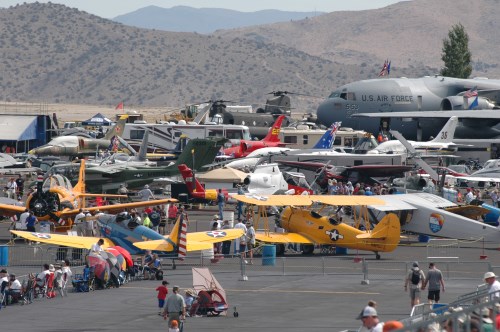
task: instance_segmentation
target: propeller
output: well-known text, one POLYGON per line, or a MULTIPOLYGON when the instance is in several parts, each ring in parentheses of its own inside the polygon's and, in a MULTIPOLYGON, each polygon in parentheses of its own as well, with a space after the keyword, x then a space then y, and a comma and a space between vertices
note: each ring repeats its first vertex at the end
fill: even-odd
POLYGON ((29 202, 29 208, 33 213, 36 217, 44 217, 48 215, 54 220, 58 220, 58 217, 53 213, 59 209, 60 202, 59 197, 57 193, 52 193, 49 191, 43 192, 43 184, 44 180, 42 174, 39 174, 37 180, 37 190, 32 196, 29 202))
POLYGON ((321 97, 307 94, 291 92, 289 91, 283 91, 279 90, 277 91, 273 91, 266 94, 271 94, 277 97, 279 96, 290 95, 295 95, 311 97, 318 98, 323 98, 325 97, 321 97))
POLYGON ((407 150, 408 152, 409 157, 413 159, 416 164, 418 165, 427 172, 431 178, 437 182, 439 181, 439 176, 435 170, 422 159, 420 155, 413 147, 398 131, 390 130, 391 135, 399 140, 407 150))

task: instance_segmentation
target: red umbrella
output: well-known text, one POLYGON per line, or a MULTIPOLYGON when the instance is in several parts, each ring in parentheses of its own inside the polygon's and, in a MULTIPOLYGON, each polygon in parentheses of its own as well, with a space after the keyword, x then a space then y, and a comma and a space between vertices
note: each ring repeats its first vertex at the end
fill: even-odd
POLYGON ((128 251, 122 247, 120 246, 114 246, 109 248, 113 248, 120 252, 123 256, 125 260, 128 267, 132 267, 134 265, 132 257, 128 251))
POLYGON ((105 259, 101 256, 98 254, 93 253, 89 254, 88 259, 89 267, 94 267, 95 277, 101 280, 106 281, 109 279, 110 269, 109 265, 105 259))

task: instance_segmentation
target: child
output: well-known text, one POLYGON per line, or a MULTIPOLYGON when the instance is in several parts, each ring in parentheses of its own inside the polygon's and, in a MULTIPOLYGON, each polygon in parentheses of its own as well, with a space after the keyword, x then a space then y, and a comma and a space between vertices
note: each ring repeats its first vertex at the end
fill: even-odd
POLYGON ((158 305, 159 309, 158 315, 161 315, 162 313, 162 309, 165 303, 165 300, 168 293, 168 290, 167 285, 170 284, 166 281, 162 281, 162 285, 157 287, 156 290, 158 293, 157 297, 158 301, 158 305))
POLYGON ((178 332, 180 331, 178 325, 178 321, 176 320, 172 320, 171 325, 169 329, 169 332, 178 332))

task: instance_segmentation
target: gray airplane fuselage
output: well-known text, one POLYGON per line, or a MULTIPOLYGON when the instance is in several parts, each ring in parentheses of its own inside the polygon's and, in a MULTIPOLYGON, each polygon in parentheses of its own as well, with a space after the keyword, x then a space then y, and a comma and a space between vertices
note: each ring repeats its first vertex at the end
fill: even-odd
MULTIPOLYGON (((381 130, 384 122, 389 120, 390 129, 399 131, 408 139, 428 140, 430 136, 435 136, 447 121, 447 119, 422 118, 417 121, 410 121, 397 118, 385 118, 377 119, 356 117, 352 115, 363 113, 406 112, 416 113, 420 112, 446 110, 467 110, 475 97, 464 98, 463 93, 475 87, 479 90, 479 109, 492 109, 500 99, 500 80, 476 79, 460 79, 438 76, 417 78, 384 78, 358 81, 344 85, 336 90, 324 101, 320 104, 317 110, 317 117, 320 123, 329 127, 334 121, 342 121, 342 126, 365 130, 376 134, 381 130), (420 132, 417 138, 417 125, 420 132), (490 90, 484 93, 480 90, 490 90)), ((490 138, 500 135, 498 128, 494 128, 500 121, 491 119, 468 119, 459 124, 455 134, 455 138, 490 138)))

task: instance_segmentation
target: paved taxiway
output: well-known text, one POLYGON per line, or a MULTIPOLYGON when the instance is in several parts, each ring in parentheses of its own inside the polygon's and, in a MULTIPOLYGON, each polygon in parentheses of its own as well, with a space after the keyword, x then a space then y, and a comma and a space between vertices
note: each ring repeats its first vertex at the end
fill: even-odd
MULTIPOLYGON (((248 270, 248 281, 239 281, 240 275, 239 268, 232 272, 214 265, 212 270, 227 292, 230 309, 228 317, 188 318, 185 327, 185 331, 291 331, 335 331, 358 327, 360 323, 354 319, 370 298, 378 302, 378 311, 382 320, 401 319, 407 316, 410 310, 408 293, 403 292, 403 279, 389 268, 378 269, 368 285, 361 285, 362 276, 357 274, 329 275, 304 275, 310 272, 311 258, 300 256, 294 260, 294 271, 286 276, 264 269, 259 258, 248 270), (238 319, 232 316, 234 305, 239 313, 238 319)), ((157 281, 134 281, 118 289, 101 290, 88 293, 69 293, 69 297, 46 300, 37 300, 31 305, 9 307, 0 311, 0 323, 4 331, 137 331, 141 330, 166 331, 166 324, 157 314, 156 293, 157 281)), ((479 257, 482 253, 481 246, 477 246, 457 249, 456 254, 462 262, 468 261, 472 263, 454 263, 450 265, 450 279, 446 279, 446 293, 442 294, 443 302, 454 300, 459 295, 475 290, 488 266, 479 257)), ((397 262, 419 260, 425 272, 426 248, 420 244, 410 246, 402 246, 392 253, 382 255, 382 259, 377 263, 372 254, 360 254, 369 261, 370 270, 397 262)), ((180 266, 175 270, 165 270, 171 287, 176 284, 183 288, 193 287, 190 268, 180 266)), ((349 255, 347 260, 337 261, 341 269, 357 268, 359 264, 353 261, 354 255, 349 255)), ((493 265, 500 265, 499 252, 495 249, 489 249, 485 252, 493 265)))

